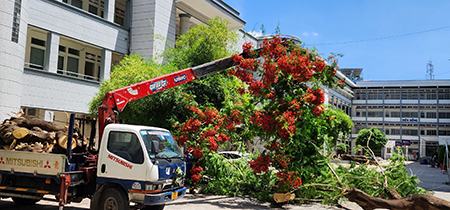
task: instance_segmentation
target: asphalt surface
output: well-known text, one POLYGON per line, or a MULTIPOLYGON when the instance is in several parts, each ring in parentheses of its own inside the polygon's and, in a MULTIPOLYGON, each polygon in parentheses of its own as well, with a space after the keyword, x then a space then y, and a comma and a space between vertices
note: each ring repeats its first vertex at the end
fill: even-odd
MULTIPOLYGON (((259 203, 249 199, 232 197, 218 196, 192 195, 187 195, 187 196, 167 205, 166 206, 165 210, 231 210, 272 209, 268 203, 259 203)), ((426 189, 433 192, 435 196, 450 201, 450 186, 445 183, 449 181, 448 175, 437 168, 432 168, 428 165, 422 165, 416 162, 408 162, 407 167, 411 174, 416 175, 421 180, 420 185, 426 189)), ((0 210, 53 210, 58 209, 58 204, 55 202, 44 200, 31 207, 29 206, 15 206, 11 199, 0 199, 0 210)), ((320 210, 339 209, 335 207, 324 206, 319 204, 313 204, 311 205, 302 205, 300 206, 288 205, 283 209, 298 210, 311 210, 315 209, 320 210)), ((82 210, 89 209, 90 199, 85 199, 80 203, 72 203, 63 208, 66 210, 82 210)))
POLYGON ((446 184, 450 180, 446 172, 441 171, 441 169, 437 168, 431 168, 430 165, 422 165, 417 162, 408 162, 406 166, 412 175, 414 175, 418 177, 420 181, 419 185, 425 189, 430 191, 436 196, 445 200, 450 201, 450 185, 446 184))
MULTIPOLYGON (((165 210, 235 210, 239 209, 243 210, 258 209, 264 210, 265 209, 272 209, 268 203, 259 203, 248 199, 220 196, 191 195, 187 195, 186 197, 165 206, 165 210)), ((3 210, 53 210, 58 209, 58 203, 44 200, 31 207, 29 206, 15 206, 11 199, 0 199, 0 209, 3 210)), ((339 208, 325 206, 318 204, 314 204, 312 205, 304 205, 300 206, 288 205, 282 209, 299 210, 324 210, 337 209, 339 208)), ((73 203, 66 206, 63 210, 82 210, 89 209, 89 199, 85 199, 80 203, 73 203)))

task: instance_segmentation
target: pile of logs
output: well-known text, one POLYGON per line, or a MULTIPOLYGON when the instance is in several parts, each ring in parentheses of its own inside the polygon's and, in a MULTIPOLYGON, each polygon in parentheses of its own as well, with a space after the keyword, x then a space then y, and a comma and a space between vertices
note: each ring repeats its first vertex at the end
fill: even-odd
MULTIPOLYGON (((0 149, 20 151, 26 151, 42 153, 53 153, 64 154, 67 149, 68 129, 67 126, 62 126, 55 123, 48 122, 37 118, 20 116, 19 116, 4 120, 2 124, 0 124, 0 149)), ((82 139, 78 129, 74 129, 72 144, 72 149, 85 150, 87 143, 86 139, 82 139)))

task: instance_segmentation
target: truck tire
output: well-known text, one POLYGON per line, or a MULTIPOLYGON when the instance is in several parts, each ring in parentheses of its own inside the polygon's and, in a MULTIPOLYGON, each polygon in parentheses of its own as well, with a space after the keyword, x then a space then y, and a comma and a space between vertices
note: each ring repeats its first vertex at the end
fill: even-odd
POLYGON ((165 206, 164 204, 162 205, 155 205, 143 207, 141 210, 163 210, 165 206))
POLYGON ((105 189, 104 189, 99 201, 99 210, 129 210, 129 201, 126 195, 121 191, 115 188, 107 188, 105 189))
POLYGON ((12 199, 16 205, 33 205, 37 203, 37 202, 41 200, 39 199, 30 199, 26 198, 12 197, 12 199))

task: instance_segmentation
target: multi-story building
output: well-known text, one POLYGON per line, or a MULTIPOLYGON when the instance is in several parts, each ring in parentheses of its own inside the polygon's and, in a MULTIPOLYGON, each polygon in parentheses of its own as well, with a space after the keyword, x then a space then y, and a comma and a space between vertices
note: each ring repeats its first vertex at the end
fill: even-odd
POLYGON ((450 136, 450 80, 399 80, 397 81, 358 81, 354 90, 354 97, 352 101, 352 109, 351 116, 355 125, 354 133, 356 134, 360 129, 368 127, 375 127, 383 130, 393 145, 402 146, 407 149, 408 157, 411 159, 427 156, 431 156, 436 152, 436 148, 438 144, 438 136, 450 136))
POLYGON ((211 18, 219 17, 228 21, 230 29, 238 31, 240 39, 256 43, 256 39, 242 30, 245 22, 239 17, 239 13, 221 0, 29 0, 3 0, 0 4, 0 121, 22 108, 29 114, 45 118, 49 120, 66 121, 67 112, 76 112, 82 119, 88 111, 88 103, 98 91, 100 82, 110 77, 111 66, 118 62, 124 54, 134 53, 163 62, 161 53, 166 49, 174 46, 177 36, 185 32, 193 25, 205 23, 211 18))

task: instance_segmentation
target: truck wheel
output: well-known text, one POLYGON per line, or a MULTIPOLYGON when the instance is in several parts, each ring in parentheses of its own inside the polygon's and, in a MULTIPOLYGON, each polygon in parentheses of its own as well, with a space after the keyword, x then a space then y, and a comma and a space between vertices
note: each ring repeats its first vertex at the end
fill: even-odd
POLYGON ((129 210, 129 202, 127 196, 122 192, 115 188, 108 188, 103 191, 103 192, 99 202, 100 210, 129 210))
POLYGON ((30 199, 26 198, 12 197, 12 199, 16 205, 33 205, 37 203, 37 202, 41 200, 39 199, 30 199))
POLYGON ((151 206, 147 206, 141 209, 142 210, 163 210, 165 206, 166 205, 153 205, 151 206))

